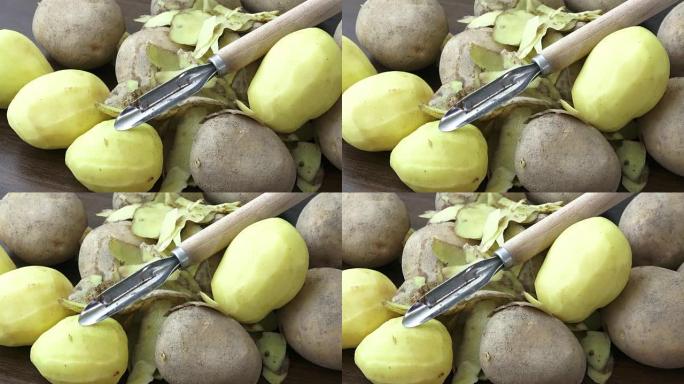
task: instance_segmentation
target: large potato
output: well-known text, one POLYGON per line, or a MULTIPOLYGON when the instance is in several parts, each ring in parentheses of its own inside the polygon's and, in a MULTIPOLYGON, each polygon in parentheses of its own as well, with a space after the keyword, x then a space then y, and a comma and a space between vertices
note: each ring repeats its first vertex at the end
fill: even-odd
POLYGON ((623 29, 608 35, 591 52, 574 84, 572 91, 574 106, 584 121, 604 132, 614 132, 622 128, 634 118, 642 116, 652 109, 659 102, 666 90, 670 69, 667 52, 656 36, 643 27, 636 26, 623 29), (627 83, 624 79, 631 79, 627 83))
POLYGON ((568 8, 576 12, 590 11, 595 10, 602 10, 604 13, 614 8, 624 2, 626 0, 565 0, 566 5, 567 4, 568 8))
POLYGON ((341 288, 342 270, 330 268, 315 268, 308 271, 304 285, 297 295, 277 313, 282 332, 288 343, 297 353, 313 363, 326 368, 338 370, 342 370, 341 329, 342 325, 341 314, 341 288))
POLYGON ((288 149, 274 132, 250 118, 239 113, 227 112, 213 115, 203 122, 193 141, 190 157, 190 169, 194 180, 203 190, 211 192, 291 192, 296 179, 296 166, 288 149))
POLYGON ((318 28, 308 28, 291 33, 280 40, 269 50, 252 80, 248 90, 248 96, 250 107, 260 121, 279 133, 292 133, 309 120, 319 117, 331 108, 341 95, 341 50, 330 35, 318 28))
POLYGON ((353 41, 342 35, 342 92, 346 91, 352 85, 363 79, 377 74, 378 72, 364 53, 353 41))
POLYGON ((137 81, 139 86, 144 87, 149 86, 154 84, 154 74, 157 68, 148 60, 147 49, 148 44, 152 44, 166 50, 175 52, 183 47, 170 40, 169 35, 169 28, 165 27, 159 27, 157 28, 146 28, 132 34, 124 40, 119 49, 116 58, 115 69, 116 79, 118 83, 123 83, 130 80, 137 81))
POLYGON ((469 125, 454 132, 443 132, 438 129, 439 122, 431 122, 424 125, 400 141, 392 151, 390 158, 390 164, 392 168, 404 183, 416 192, 471 192, 476 190, 486 176, 488 167, 487 143, 483 135, 475 126, 469 125))
POLYGON ((684 274, 662 268, 650 266, 632 268, 629 282, 619 297, 601 311, 602 318, 612 342, 623 352, 636 361, 653 367, 670 369, 684 367, 684 344, 681 336, 684 323, 684 274))
POLYGON ((420 109, 420 105, 428 102, 434 93, 429 85, 422 79, 414 74, 403 72, 385 72, 362 80, 350 87, 342 96, 342 135, 345 141, 356 148, 366 151, 388 151, 393 149, 402 139, 433 118, 426 114, 420 109))
POLYGON ((377 267, 388 264, 399 256, 401 252, 403 240, 410 226, 408 211, 401 199, 395 193, 357 193, 342 195, 342 248, 343 252, 342 257, 345 264, 358 267, 377 267))
POLYGON ((241 0, 242 4, 250 11, 255 12, 261 12, 272 11, 276 10, 283 13, 306 1, 304 0, 241 0))
POLYGON ((411 71, 421 69, 435 62, 439 56, 442 44, 449 31, 447 18, 444 10, 438 0, 368 0, 361 7, 356 22, 356 34, 362 46, 366 48, 376 60, 389 69, 396 70, 411 71))
POLYGON ((342 130, 341 126, 342 112, 342 99, 340 98, 336 104, 327 112, 320 117, 312 121, 313 125, 316 130, 318 141, 322 154, 336 167, 342 171, 342 130))
POLYGON ((81 326, 78 321, 78 315, 73 315, 62 320, 39 337, 31 349, 31 361, 43 377, 52 383, 59 384, 116 384, 126 371, 128 360, 128 341, 126 333, 122 327, 116 320, 109 318, 97 324, 88 326, 81 326))
POLYGON ((586 360, 582 347, 574 335, 561 321, 530 306, 513 304, 496 311, 487 322, 480 344, 480 364, 487 378, 495 384, 545 384, 549 383, 566 384, 578 384, 582 382, 586 367, 586 360))
POLYGON ((678 76, 684 76, 684 3, 680 3, 667 15, 661 24, 657 35, 659 39, 663 44, 669 55, 671 66, 671 74, 673 77, 678 76))
POLYGON ((302 210, 295 226, 306 242, 309 253, 309 266, 314 267, 331 267, 338 268, 342 266, 342 193, 322 193, 315 196, 302 210))
POLYGON ((467 29, 457 34, 448 41, 445 46, 441 55, 439 66, 440 79, 442 84, 448 84, 454 81, 459 81, 463 85, 463 89, 467 92, 473 91, 477 89, 481 86, 479 76, 482 71, 471 59, 470 50, 473 44, 480 46, 490 51, 499 52, 505 49, 505 47, 493 40, 491 28, 480 28, 478 29, 467 29))
POLYGON ((261 320, 270 312, 283 306, 293 298, 304 284, 308 267, 308 253, 305 241, 293 226, 280 218, 272 218, 263 220, 249 226, 239 233, 229 245, 211 283, 214 298, 222 311, 243 323, 255 323, 261 320))
POLYGON ((41 76, 25 85, 17 94, 10 104, 7 113, 7 118, 10 126, 22 140, 35 147, 43 149, 58 149, 67 148, 74 140, 94 126, 108 117, 96 108, 96 103, 103 102, 109 96, 109 88, 96 76, 87 72, 76 70, 62 70, 41 76))
POLYGON ((41 52, 30 39, 18 32, 12 30, 0 29, 0 73, 0 108, 7 108, 12 100, 23 86, 36 78, 48 73, 52 72, 52 68, 41 52))
POLYGON ((145 240, 135 235, 131 230, 131 221, 120 221, 122 222, 105 223, 91 231, 84 238, 81 245, 78 258, 78 265, 81 278, 85 278, 94 275, 100 275, 105 281, 112 280, 118 276, 118 269, 119 264, 110 251, 110 242, 113 239, 135 246, 142 244, 145 240))
POLYGON ((0 202, 0 238, 14 255, 28 264, 43 265, 56 265, 74 257, 78 251, 80 240, 87 226, 87 216, 83 205, 75 193, 8 193, 0 202))
POLYGON ((59 299, 65 299, 71 292, 73 287, 69 280, 57 270, 40 266, 27 266, 0 275, 0 305, 3 309, 0 313, 0 346, 25 346, 33 344, 39 336, 49 329, 55 324, 71 313, 59 303, 59 299))
POLYGON ((89 0, 85 2, 81 0, 41 0, 38 5, 33 18, 33 34, 37 40, 58 63, 69 68, 90 69, 104 65, 113 59, 117 51, 117 46, 125 30, 124 20, 121 9, 115 0, 89 0))
POLYGON ((569 115, 562 113, 547 113, 537 116, 528 122, 518 143, 515 156, 515 169, 519 180, 527 190, 535 192, 613 192, 618 189, 622 174, 620 161, 610 144, 596 129, 569 115))
POLYGON ((65 157, 66 164, 77 180, 93 192, 142 192, 149 191, 154 185, 161 175, 163 164, 163 151, 161 139, 155 129, 147 124, 143 124, 133 129, 126 131, 118 131, 114 129, 114 120, 107 120, 97 125, 76 139, 68 148, 65 157))
POLYGON ((425 277, 429 281, 437 281, 440 276, 442 276, 441 271, 446 265, 437 258, 432 251, 432 243, 435 238, 444 242, 461 247, 467 243, 466 240, 461 238, 455 234, 454 226, 454 222, 445 222, 446 223, 429 224, 410 235, 404 246, 401 263, 404 280, 409 280, 419 276, 425 277))
POLYGON ((16 266, 10 257, 2 246, 0 246, 0 275, 10 271, 16 269, 16 266))

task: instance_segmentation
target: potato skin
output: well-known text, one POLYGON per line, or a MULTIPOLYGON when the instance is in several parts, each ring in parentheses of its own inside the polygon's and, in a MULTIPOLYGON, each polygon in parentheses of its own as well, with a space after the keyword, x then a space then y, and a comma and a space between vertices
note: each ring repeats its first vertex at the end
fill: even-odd
POLYGON ((304 2, 306 0, 240 0, 246 9, 252 12, 261 12, 278 10, 281 14, 287 11, 304 2))
POLYGON ((116 239, 123 242, 137 246, 143 243, 144 239, 137 236, 131 231, 131 222, 127 221, 121 221, 121 222, 105 223, 91 231, 84 238, 81 245, 78 258, 78 265, 81 278, 85 278, 92 275, 101 275, 105 281, 109 280, 118 275, 117 268, 119 264, 109 251, 109 243, 111 239, 116 239))
POLYGON ((70 259, 75 256, 79 248, 79 242, 87 224, 87 218, 84 206, 75 193, 8 193, 0 202, 0 238, 14 255, 28 264, 49 266, 58 264, 70 259))
POLYGON ((654 266, 643 266, 632 268, 629 282, 618 298, 601 311, 603 321, 613 343, 623 352, 636 361, 653 367, 670 369, 684 367, 684 343, 682 343, 681 333, 684 326, 684 274, 654 266))
POLYGON ((340 98, 336 104, 327 112, 320 117, 312 121, 317 133, 318 140, 322 154, 338 169, 342 171, 342 134, 341 130, 342 108, 342 99, 340 98))
POLYGON ((304 285, 297 295, 287 304, 277 312, 280 325, 288 344, 299 354, 313 363, 326 368, 337 370, 341 370, 342 361, 341 336, 341 288, 342 270, 330 268, 313 268, 308 271, 304 285))
MULTIPOLYGON (((191 8, 194 4, 194 0, 152 0, 150 5, 150 9, 151 15, 156 15, 163 12, 171 10, 179 10, 191 8)), ((240 0, 217 0, 217 3, 226 7, 230 9, 234 9, 241 6, 240 0)))
POLYGON ((432 239, 436 238, 442 241, 459 246, 465 245, 468 242, 455 234, 453 221, 444 223, 429 224, 413 233, 405 243, 402 255, 402 263, 401 263, 404 280, 408 280, 418 276, 425 277, 429 283, 431 281, 436 281, 441 274, 441 269, 446 266, 433 255, 432 250, 432 239))
POLYGON ((410 226, 408 211, 402 200, 395 193, 356 193, 342 195, 342 238, 343 262, 351 266, 372 268, 388 264, 401 254, 402 242, 410 226))
POLYGON ((463 85, 464 90, 467 92, 475 90, 480 87, 479 75, 482 71, 470 58, 470 48, 471 44, 477 44, 491 51, 500 52, 506 48, 492 39, 492 28, 480 28, 478 29, 467 29, 457 34, 450 39, 445 46, 442 52, 439 64, 439 71, 442 84, 447 84, 453 81, 460 81, 463 85))
POLYGON ((620 161, 607 140, 594 128, 569 115, 562 113, 546 113, 533 118, 526 126, 518 143, 515 165, 517 176, 525 188, 533 192, 603 192, 613 192, 618 189, 622 174, 620 161))
POLYGON ((296 228, 305 240, 309 253, 309 264, 310 268, 319 267, 327 267, 340 268, 342 264, 342 193, 319 193, 301 211, 296 224, 296 228))
POLYGON ((172 384, 204 383, 208 384, 235 383, 255 384, 259 380, 262 364, 261 356, 254 342, 249 335, 237 321, 201 304, 189 304, 172 310, 163 324, 156 343, 155 358, 157 368, 164 379, 172 384))
POLYGON ((115 70, 117 83, 121 83, 131 80, 138 81, 140 86, 148 86, 153 79, 155 69, 147 57, 146 48, 147 44, 151 43, 162 48, 167 50, 176 51, 183 47, 170 40, 169 35, 169 28, 165 27, 159 27, 157 28, 143 29, 130 35, 124 40, 119 49, 116 57, 115 70))
POLYGON ((684 3, 680 3, 666 16, 661 25, 658 32, 658 37, 665 47, 670 58, 671 72, 671 77, 684 76, 684 3))
POLYGON ((567 204, 581 195, 581 193, 569 192, 530 192, 526 194, 526 195, 530 201, 539 204, 549 203, 561 201, 565 204, 567 204))
POLYGON ((262 193, 254 192, 238 192, 232 193, 228 192, 224 193, 220 192, 206 192, 204 194, 209 202, 213 204, 230 203, 238 201, 243 205, 247 203, 260 195, 262 193))
POLYGON ((483 334, 480 346, 480 364, 488 379, 497 384, 545 384, 549 383, 566 384, 578 384, 582 382, 586 367, 586 359, 581 346, 573 334, 561 321, 530 306, 513 304, 495 312, 488 321, 483 334))
POLYGON ((293 188, 296 177, 296 166, 287 148, 273 131, 243 114, 227 112, 209 116, 203 123, 194 139, 190 155, 191 161, 190 167, 193 178, 204 191, 213 192, 290 192, 293 188))

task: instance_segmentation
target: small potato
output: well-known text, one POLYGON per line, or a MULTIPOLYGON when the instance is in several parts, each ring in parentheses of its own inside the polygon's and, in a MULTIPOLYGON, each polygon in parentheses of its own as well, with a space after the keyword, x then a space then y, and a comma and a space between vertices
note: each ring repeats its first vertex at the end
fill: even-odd
POLYGON ((302 210, 296 224, 297 229, 306 242, 309 253, 309 267, 327 267, 340 268, 342 264, 342 193, 322 193, 315 196, 302 210))
POLYGON ((410 226, 408 211, 402 200, 395 193, 356 193, 342 195, 342 238, 343 262, 351 266, 372 268, 382 266, 391 262, 399 256, 401 252, 403 240, 410 226))
POLYGON ((428 282, 438 281, 441 276, 441 269, 446 266, 438 259, 434 255, 432 251, 432 242, 434 238, 461 247, 468 242, 456 235, 453 222, 447 222, 445 223, 429 224, 413 233, 405 243, 402 255, 402 269, 404 280, 409 280, 415 277, 421 276, 426 278, 428 282))
POLYGON ((448 23, 445 11, 437 0, 367 0, 362 6, 358 14, 356 25, 356 34, 362 46, 366 48, 376 60, 386 67, 393 70, 412 71, 424 68, 433 63, 438 59, 443 41, 448 33, 448 23))
POLYGON ((612 341, 622 352, 640 363, 654 367, 667 369, 684 368, 684 345, 681 334, 684 324, 684 274, 662 268, 651 266, 633 267, 627 286, 614 301, 601 311, 601 316, 612 341))
POLYGON ((0 275, 10 271, 16 269, 16 266, 10 257, 2 246, 0 246, 0 275))
POLYGON ((518 143, 515 155, 515 169, 519 180, 527 190, 535 192, 583 192, 587 191, 598 192, 613 192, 618 189, 622 174, 620 161, 609 143, 596 129, 565 113, 545 113, 532 118, 527 124, 518 143))
POLYGON ((82 279, 94 275, 100 275, 104 281, 114 280, 118 275, 118 261, 111 255, 109 246, 112 239, 116 239, 125 243, 137 246, 146 241, 132 233, 130 221, 120 221, 122 222, 105 223, 91 231, 86 235, 82 242, 79 253, 78 262, 79 272, 82 279))
POLYGON ((680 3, 669 13, 663 21, 660 27, 657 35, 659 39, 663 44, 668 53, 670 60, 672 77, 684 76, 684 3, 680 3))
POLYGON ((162 325, 155 348, 155 357, 156 365, 162 377, 171 384, 188 384, 199 383, 212 384, 233 383, 256 384, 260 377, 262 362, 260 354, 254 342, 246 331, 237 321, 201 304, 190 303, 172 310, 162 325))
POLYGON ((312 121, 317 134, 318 140, 322 154, 336 167, 342 171, 342 121, 342 99, 339 100, 330 110, 320 117, 312 121))
POLYGON ((190 155, 190 168, 194 180, 204 191, 213 192, 291 192, 296 179, 296 166, 288 149, 273 131, 245 115, 228 111, 209 116, 202 124, 194 139, 190 155))
POLYGON ((576 12, 590 11, 593 10, 602 10, 604 13, 616 7, 624 2, 626 0, 564 0, 569 9, 576 12))
POLYGON ((352 85, 363 79, 377 74, 377 71, 365 54, 353 41, 342 35, 342 92, 346 91, 352 85))
POLYGON ((306 0, 240 0, 246 9, 252 12, 262 12, 278 10, 281 14, 287 11, 304 2, 306 0))
POLYGON ((453 36, 446 44, 441 55, 439 66, 440 79, 442 84, 447 84, 457 80, 462 83, 464 91, 469 92, 478 89, 482 84, 480 83, 479 76, 482 71, 471 59, 470 52, 470 47, 474 44, 478 45, 490 51, 499 52, 505 49, 505 47, 493 40, 491 28, 480 28, 476 29, 467 29, 453 36))
POLYGON ((51 66, 41 52, 30 39, 18 32, 12 30, 0 29, 0 47, 4 47, 0 52, 0 108, 6 109, 12 100, 24 85, 37 78, 53 71, 51 66))
POLYGON ((99 67, 111 61, 116 55, 118 43, 125 31, 124 21, 122 12, 116 0, 89 0, 85 2, 81 0, 41 0, 34 14, 33 21, 33 34, 37 40, 57 62, 68 68, 89 69, 99 67))
POLYGON ((277 312, 280 325, 288 344, 299 354, 309 361, 323 367, 336 370, 342 370, 341 325, 341 290, 342 270, 330 268, 313 268, 308 271, 304 285, 297 295, 287 304, 277 312))
POLYGON ((75 193, 8 193, 0 202, 0 239, 5 243, 12 254, 28 264, 49 266, 59 264, 70 259, 75 256, 79 248, 79 242, 87 226, 87 218, 84 206, 75 193))
POLYGON ((154 74, 157 70, 149 60, 147 53, 147 44, 153 44, 163 49, 175 52, 183 47, 170 40, 169 35, 169 28, 165 27, 159 27, 157 28, 143 29, 130 35, 124 40, 119 49, 116 57, 115 70, 117 83, 123 83, 130 80, 137 81, 140 87, 144 87, 154 85, 154 74))

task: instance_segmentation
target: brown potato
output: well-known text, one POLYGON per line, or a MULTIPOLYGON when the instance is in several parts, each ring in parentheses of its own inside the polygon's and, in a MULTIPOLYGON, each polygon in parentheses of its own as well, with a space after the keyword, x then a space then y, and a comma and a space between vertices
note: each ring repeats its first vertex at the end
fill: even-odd
POLYGON ((306 0, 242 0, 242 3, 246 9, 252 12, 279 11, 281 14, 287 11, 304 2, 306 0))
POLYGON ((423 276, 429 281, 437 281, 439 276, 441 276, 441 269, 447 266, 435 257, 432 251, 432 240, 436 238, 442 241, 459 246, 465 245, 468 242, 455 234, 454 226, 454 222, 445 222, 446 223, 429 224, 413 233, 405 243, 402 255, 402 269, 404 280, 408 280, 418 276, 423 276))
POLYGON ((341 97, 338 101, 330 110, 320 117, 312 121, 313 125, 316 130, 321 151, 326 158, 336 167, 342 171, 342 136, 341 131, 342 101, 341 97))
POLYGON ((296 224, 296 228, 305 240, 309 253, 309 267, 327 267, 340 268, 342 264, 342 193, 322 193, 317 195, 304 207, 299 216, 296 224))
POLYGON ((658 33, 658 37, 665 47, 668 52, 670 60, 672 77, 684 76, 684 3, 680 3, 667 15, 661 24, 658 33))
POLYGON ((147 44, 150 43, 167 50, 176 51, 183 47, 170 40, 169 35, 169 28, 165 27, 159 27, 157 28, 143 29, 128 36, 122 43, 117 54, 115 66, 116 79, 118 83, 123 83, 129 80, 137 81, 140 86, 148 86, 153 84, 155 68, 150 62, 147 55, 147 44))
POLYGON ((227 192, 205 192, 204 194, 209 202, 213 204, 229 203, 236 202, 241 202, 241 206, 252 200, 262 194, 261 193, 255 192, 237 192, 233 193, 227 192))
POLYGON ((573 11, 578 12, 594 10, 600 10, 604 11, 604 13, 614 8, 624 2, 626 0, 564 0, 568 8, 573 11))
POLYGON ((579 192, 530 192, 525 194, 531 202, 538 204, 551 203, 560 201, 566 204, 580 196, 583 193, 579 192))
POLYGON ((113 238, 128 244, 138 246, 144 242, 144 239, 135 235, 131 230, 131 222, 127 221, 105 223, 91 231, 84 237, 79 253, 78 262, 79 272, 82 279, 92 275, 101 275, 105 281, 119 278, 118 269, 119 264, 115 258, 111 255, 109 245, 111 239, 113 238))

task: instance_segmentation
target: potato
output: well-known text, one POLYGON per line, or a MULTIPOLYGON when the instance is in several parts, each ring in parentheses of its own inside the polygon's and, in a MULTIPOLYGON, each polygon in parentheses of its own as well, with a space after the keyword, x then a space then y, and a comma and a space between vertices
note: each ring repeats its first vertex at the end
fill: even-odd
POLYGON ((373 57, 384 66, 393 70, 412 71, 424 68, 433 63, 438 59, 443 41, 448 33, 448 23, 445 11, 437 0, 367 0, 360 9, 356 22, 356 34, 361 45, 367 49, 373 57))
POLYGON ((393 149, 402 139, 433 118, 426 114, 420 109, 420 105, 425 104, 431 99, 433 92, 429 85, 421 78, 413 74, 404 72, 385 72, 365 79, 356 83, 345 92, 342 97, 342 135, 345 141, 358 149, 365 151, 388 151, 393 149))
POLYGON ((31 349, 30 357, 31 361, 43 377, 52 383, 59 384, 116 384, 126 371, 128 360, 128 342, 126 333, 120 324, 115 320, 110 318, 92 326, 81 326, 78 322, 78 315, 73 315, 62 320, 40 336, 31 349))
POLYGON ((447 84, 454 81, 458 81, 462 83, 465 92, 470 92, 479 88, 482 84, 480 83, 479 76, 482 71, 476 64, 472 62, 470 54, 470 47, 474 44, 478 45, 488 50, 499 52, 506 48, 493 40, 491 28, 480 28, 478 29, 467 29, 457 34, 448 41, 443 50, 439 64, 440 79, 442 84, 447 84))
MULTIPOLYGON (((194 4, 196 0, 152 0, 151 2, 150 9, 151 15, 156 15, 160 13, 172 10, 181 10, 191 8, 194 4)), ((216 0, 216 4, 217 3, 226 7, 230 9, 234 9, 241 6, 240 0, 216 0)))
POLYGON ((277 312, 281 329, 288 343, 297 353, 316 365, 331 369, 342 370, 341 327, 341 288, 342 270, 330 268, 313 268, 308 271, 304 285, 297 295, 287 304, 277 312))
POLYGON ((125 31, 124 21, 121 9, 115 0, 90 0, 86 3, 80 0, 41 0, 34 14, 32 28, 34 37, 47 51, 52 58, 65 67, 80 69, 90 69, 99 67, 111 61, 116 55, 118 43, 125 31))
POLYGON ((322 115, 332 107, 341 95, 341 50, 329 34, 319 28, 307 28, 292 33, 279 40, 266 54, 249 87, 248 92, 249 106, 258 119, 278 133, 291 133, 298 129, 308 121, 322 115))
POLYGON ((353 268, 342 271, 342 349, 356 348, 363 339, 388 320, 398 315, 384 307, 384 302, 390 300, 395 295, 397 288, 391 280, 380 272, 370 269, 353 268))
POLYGON ((91 231, 84 237, 79 253, 78 262, 79 272, 82 279, 94 275, 100 275, 106 281, 115 280, 118 276, 118 266, 121 264, 111 255, 109 246, 112 239, 116 239, 122 242, 136 246, 142 244, 145 240, 132 233, 130 221, 123 221, 119 222, 105 223, 91 231))
POLYGON ((354 360, 366 378, 374 384, 392 383, 397 384, 442 384, 450 373, 453 359, 452 342, 450 335, 446 328, 438 320, 431 320, 420 326, 413 328, 405 328, 402 324, 402 318, 395 318, 387 321, 364 339, 355 351, 354 360))
POLYGON ((40 51, 30 39, 18 32, 12 30, 0 29, 0 46, 4 47, 0 52, 0 108, 6 109, 12 100, 24 85, 37 78, 53 71, 51 66, 40 51))
POLYGON ((665 93, 670 72, 669 60, 665 49, 655 36, 643 27, 636 26, 623 29, 608 35, 591 52, 574 84, 572 91, 574 106, 582 119, 603 132, 614 132, 620 130, 632 120, 645 114, 655 106, 665 93), (623 80, 630 79, 629 83, 623 80))
POLYGON ((401 199, 395 193, 356 193, 342 195, 342 207, 343 211, 342 220, 342 258, 344 263, 356 267, 366 267, 370 268, 383 266, 391 262, 399 256, 401 252, 403 240, 410 226, 408 211, 401 199))
POLYGON ((327 112, 320 117, 312 121, 313 125, 315 129, 322 154, 338 169, 342 171, 342 130, 341 126, 342 112, 342 99, 340 98, 336 104, 327 112))
POLYGON ((456 235, 453 222, 444 222, 446 223, 429 224, 411 234, 404 246, 401 263, 404 280, 409 280, 419 276, 425 277, 429 283, 435 281, 442 275, 441 271, 446 265, 434 256, 432 249, 432 242, 435 237, 444 242, 461 247, 467 243, 466 240, 456 235))
POLYGON ((392 168, 404 183, 416 192, 470 192, 475 191, 487 175, 488 163, 487 150, 487 143, 483 135, 475 126, 469 125, 454 132, 443 132, 438 129, 439 122, 431 122, 424 125, 400 141, 393 150, 390 157, 390 164, 392 168))
POLYGON ((0 275, 10 271, 16 269, 16 266, 10 257, 2 246, 0 246, 0 275))
POLYGON ((276 10, 283 13, 304 2, 306 0, 240 0, 246 9, 252 12, 259 12, 272 11, 276 10))
POLYGON ((595 10, 600 10, 604 11, 604 13, 614 8, 624 2, 626 0, 564 0, 568 8, 576 12, 579 12, 595 10))
POLYGON ((239 113, 228 111, 209 116, 202 124, 192 144, 190 169, 194 180, 203 191, 216 192, 291 192, 296 179, 296 166, 288 149, 274 132, 250 118, 239 113))
POLYGON ((600 217, 594 217, 577 222, 566 229, 554 242, 549 250, 535 281, 535 287, 538 298, 545 310, 567 323, 577 323, 583 321, 596 310, 605 306, 618 296, 627 283, 631 266, 632 256, 629 243, 617 226, 607 219, 600 217))
POLYGON ((342 35, 342 92, 346 91, 352 85, 363 79, 377 74, 378 72, 362 50, 351 40, 342 35))
POLYGON ((628 239, 632 250, 634 266, 644 266, 651 265, 671 269, 675 269, 684 262, 684 223, 680 220, 684 213, 684 193, 642 193, 632 200, 623 212, 619 222, 620 229, 628 239))
POLYGON ((680 3, 667 15, 661 24, 658 33, 658 38, 663 44, 669 55, 671 66, 671 77, 684 76, 684 3, 680 3))
POLYGON ((115 70, 117 83, 124 83, 130 80, 137 81, 139 86, 144 87, 154 85, 154 75, 156 68, 149 60, 147 54, 147 45, 152 44, 166 50, 174 51, 175 52, 183 47, 170 40, 169 35, 169 28, 165 27, 158 28, 143 29, 130 35, 124 40, 119 49, 116 57, 115 70))
POLYGON ((243 323, 255 323, 261 320, 270 312, 283 306, 293 299, 304 283, 308 266, 308 253, 305 241, 293 226, 280 218, 270 218, 252 224, 239 233, 229 245, 211 283, 214 298, 223 312, 243 323))
POLYGON ((43 265, 49 266, 61 263, 74 257, 79 248, 79 242, 87 226, 87 216, 83 205, 75 193, 8 193, 0 202, 0 239, 5 243, 12 254, 28 264, 43 265))
POLYGON ((492 382, 498 384, 544 384, 548 383, 569 384, 582 384, 586 367, 586 359, 581 345, 571 331, 559 320, 528 305, 513 304, 498 309, 487 322, 480 344, 480 363, 486 377, 492 382))
POLYGON ((209 192, 205 192, 204 194, 209 202, 213 204, 230 203, 239 201, 243 205, 254 199, 262 193, 243 192, 231 193, 220 193, 222 192, 215 193, 209 192))
POLYGON ((558 202, 560 201, 566 204, 572 201, 581 195, 583 193, 575 192, 530 192, 526 194, 529 200, 534 203, 539 204, 558 202))
POLYGON ((65 161, 67 166, 78 181, 93 192, 140 192, 149 191, 160 177, 163 166, 163 152, 161 139, 155 129, 147 124, 143 124, 133 129, 126 131, 118 131, 114 129, 114 120, 107 120, 95 126, 90 130, 76 139, 66 152, 65 161))
POLYGON ((684 77, 669 79, 667 91, 657 106, 638 121, 641 130, 642 140, 649 154, 661 165, 672 172, 680 176, 684 176, 684 158, 681 154, 681 149, 684 145, 683 123, 684 111, 681 106, 684 101, 684 77))
POLYGON ((515 155, 515 170, 521 184, 528 190, 534 192, 613 192, 618 189, 622 175, 621 164, 611 145, 596 129, 565 113, 545 113, 533 117, 527 124, 518 143, 515 155))
POLYGON ((225 383, 236 383, 255 384, 259 380, 262 364, 261 356, 254 342, 246 331, 237 321, 201 304, 190 303, 173 309, 163 324, 156 343, 155 354, 156 365, 162 377, 171 384, 200 383, 212 384, 225 383))
POLYGON ((618 298, 601 311, 601 315, 612 342, 624 353, 640 363, 658 368, 684 368, 684 343, 682 343, 681 333, 684 326, 684 274, 653 266, 632 268, 628 284, 618 298))
POLYGON ((684 274, 684 262, 678 269, 677 271, 679 272, 683 272, 684 274))
POLYGON ((25 346, 33 344, 38 337, 70 313, 67 309, 61 306, 58 300, 67 297, 71 292, 73 287, 69 280, 57 270, 40 266, 29 266, 13 270, 0 275, 0 305, 3 309, 0 313, 0 346, 25 346))
POLYGON ((43 149, 59 149, 66 148, 70 145, 81 135, 98 123, 104 120, 108 117, 96 108, 96 103, 103 102, 109 94, 107 86, 96 76, 87 72, 76 70, 62 70, 41 76, 25 85, 17 94, 10 104, 7 111, 7 118, 10 126, 22 140, 35 147, 43 149))
POLYGON ((309 253, 309 267, 327 267, 340 268, 342 264, 342 193, 322 193, 315 196, 301 211, 296 224, 296 228, 306 242, 309 253))

